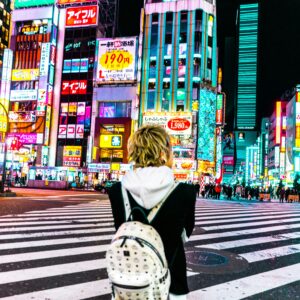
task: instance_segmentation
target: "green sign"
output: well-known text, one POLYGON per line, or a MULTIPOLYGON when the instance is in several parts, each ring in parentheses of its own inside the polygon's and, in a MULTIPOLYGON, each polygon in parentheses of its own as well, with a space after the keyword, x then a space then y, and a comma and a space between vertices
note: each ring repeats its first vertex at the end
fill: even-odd
POLYGON ((217 110, 219 110, 223 108, 223 95, 222 94, 218 94, 217 97, 217 110))
POLYGON ((44 6, 51 5, 55 4, 55 0, 15 0, 14 4, 14 8, 18 9, 19 8, 23 8, 39 6, 44 6))

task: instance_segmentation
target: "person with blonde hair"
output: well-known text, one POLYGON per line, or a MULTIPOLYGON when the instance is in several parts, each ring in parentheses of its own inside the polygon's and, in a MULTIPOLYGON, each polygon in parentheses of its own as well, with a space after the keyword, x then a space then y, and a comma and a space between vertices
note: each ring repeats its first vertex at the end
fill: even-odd
MULTIPOLYGON (((187 282, 186 261, 184 247, 184 243, 192 233, 194 227, 195 211, 196 193, 193 185, 182 183, 176 184, 172 170, 172 150, 170 137, 164 129, 157 126, 147 125, 138 129, 130 138, 128 142, 128 159, 134 166, 133 170, 125 174, 121 183, 119 181, 111 187, 109 194, 114 220, 116 230, 126 221, 126 210, 122 193, 122 189, 126 189, 131 209, 138 207, 147 215, 155 207, 160 204, 161 205, 151 224, 161 237, 171 276, 171 281, 169 299, 185 299, 189 291, 187 282)), ((141 217, 138 211, 133 216, 134 221, 141 221, 141 217)))

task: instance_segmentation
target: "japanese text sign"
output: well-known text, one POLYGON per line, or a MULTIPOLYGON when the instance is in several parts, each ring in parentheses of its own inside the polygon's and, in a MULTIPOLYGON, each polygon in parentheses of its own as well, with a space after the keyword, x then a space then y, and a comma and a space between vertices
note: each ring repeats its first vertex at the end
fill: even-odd
POLYGON ((61 93, 62 95, 75 94, 86 94, 87 84, 87 80, 73 80, 69 81, 63 81, 62 84, 62 89, 61 93))
POLYGON ((98 57, 97 66, 96 81, 100 83, 130 81, 134 81, 136 78, 136 41, 137 41, 136 37, 129 37, 127 38, 103 39, 98 39, 98 57))
POLYGON ((153 125, 157 125, 162 127, 171 135, 191 135, 192 129, 192 114, 190 113, 180 113, 182 112, 174 113, 158 113, 147 112, 143 114, 143 124, 153 125))
POLYGON ((66 27, 75 27, 90 26, 97 25, 98 15, 98 7, 97 5, 94 5, 90 6, 70 7, 66 9, 66 27))

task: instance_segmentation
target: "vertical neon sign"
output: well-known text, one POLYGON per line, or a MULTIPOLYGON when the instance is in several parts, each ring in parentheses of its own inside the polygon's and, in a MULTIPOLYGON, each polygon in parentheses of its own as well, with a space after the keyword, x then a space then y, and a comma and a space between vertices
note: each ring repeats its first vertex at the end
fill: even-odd
POLYGON ((276 133, 275 138, 276 144, 280 144, 281 140, 281 103, 282 102, 278 101, 276 103, 276 133))

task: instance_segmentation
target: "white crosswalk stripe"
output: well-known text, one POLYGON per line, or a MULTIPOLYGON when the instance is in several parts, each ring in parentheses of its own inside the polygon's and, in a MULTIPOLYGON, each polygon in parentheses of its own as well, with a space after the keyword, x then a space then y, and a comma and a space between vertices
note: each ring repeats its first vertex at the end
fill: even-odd
MULTIPOLYGON (((90 298, 109 299, 110 287, 105 269, 105 252, 114 231, 110 205, 107 200, 102 200, 50 209, 27 212, 19 215, 0 216, 0 298, 12 300, 47 299, 85 299, 90 298)), ((209 276, 194 270, 188 271, 188 278, 191 291, 187 299, 205 299, 209 300, 220 299, 240 299, 257 296, 257 299, 264 299, 265 293, 276 288, 283 288, 300 280, 299 270, 300 266, 300 205, 283 206, 278 203, 248 203, 244 204, 201 200, 196 203, 196 231, 187 244, 187 249, 207 251, 227 251, 247 261, 249 265, 244 271, 225 275, 209 273, 209 276), (200 234, 196 232, 199 226, 204 231, 200 234)))

